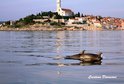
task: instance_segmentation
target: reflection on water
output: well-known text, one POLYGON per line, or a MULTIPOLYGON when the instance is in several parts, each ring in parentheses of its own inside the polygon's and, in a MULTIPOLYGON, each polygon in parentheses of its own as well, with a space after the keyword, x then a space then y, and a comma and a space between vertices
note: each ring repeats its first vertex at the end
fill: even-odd
POLYGON ((124 31, 32 31, 23 31, 19 32, 13 31, 0 31, 0 80, 0 84, 69 84, 67 83, 76 84, 83 84, 81 83, 88 84, 105 84, 103 83, 110 84, 118 84, 123 84, 124 72, 124 40, 124 31), (65 60, 64 57, 70 55, 76 54, 82 51, 83 50, 87 50, 87 52, 96 53, 100 51, 103 53, 103 58, 102 62, 96 63, 83 63, 77 60, 65 60), (118 76, 118 78, 113 80, 114 79, 94 80, 89 80, 88 77, 90 75, 113 75, 118 76))
POLYGON ((30 64, 26 64, 26 66, 36 66, 47 65, 60 66, 58 67, 69 66, 84 66, 97 65, 101 65, 102 62, 100 60, 99 62, 93 63, 86 63, 82 62, 76 63, 40 63, 30 64))

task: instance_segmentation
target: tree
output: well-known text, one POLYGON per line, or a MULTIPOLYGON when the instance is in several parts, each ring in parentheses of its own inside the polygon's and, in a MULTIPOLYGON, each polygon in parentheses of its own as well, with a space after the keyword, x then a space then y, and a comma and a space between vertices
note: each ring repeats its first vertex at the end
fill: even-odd
POLYGON ((78 13, 73 16, 77 17, 80 17, 80 12, 78 12, 78 13))
POLYGON ((62 16, 61 16, 56 12, 52 14, 54 14, 53 17, 54 15, 54 19, 62 19, 62 16))
POLYGON ((47 16, 52 17, 53 16, 53 12, 49 11, 50 12, 42 12, 42 16, 47 16))
POLYGON ((81 17, 84 17, 83 13, 82 12, 81 17))
POLYGON ((78 17, 80 17, 80 12, 78 12, 78 17))
POLYGON ((23 20, 24 24, 30 24, 34 23, 33 18, 34 20, 36 16, 32 14, 33 15, 30 15, 24 18, 23 20))

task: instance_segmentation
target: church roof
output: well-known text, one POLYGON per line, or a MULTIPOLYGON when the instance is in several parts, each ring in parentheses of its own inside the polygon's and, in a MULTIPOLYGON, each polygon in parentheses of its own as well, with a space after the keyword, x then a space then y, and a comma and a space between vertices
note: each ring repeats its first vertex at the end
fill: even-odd
POLYGON ((73 10, 69 9, 62 8, 62 10, 68 12, 73 12, 71 11, 73 10))

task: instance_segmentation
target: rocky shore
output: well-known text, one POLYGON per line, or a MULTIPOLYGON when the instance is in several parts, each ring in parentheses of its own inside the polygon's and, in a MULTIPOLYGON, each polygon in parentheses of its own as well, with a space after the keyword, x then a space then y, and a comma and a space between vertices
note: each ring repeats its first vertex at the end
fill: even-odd
POLYGON ((97 30, 101 30, 103 29, 96 28, 96 29, 88 27, 86 28, 82 28, 68 27, 59 28, 49 27, 42 27, 34 28, 36 27, 23 28, 12 28, 2 27, 1 29, 0 27, 0 31, 79 31, 92 30, 92 31, 97 30))
MULTIPOLYGON (((0 31, 101 31, 106 29, 99 28, 92 26, 76 27, 67 27, 69 26, 60 27, 48 26, 44 26, 36 27, 30 26, 30 27, 16 28, 0 27, 0 31)), ((115 30, 123 30, 121 28, 119 29, 119 28, 115 30)))

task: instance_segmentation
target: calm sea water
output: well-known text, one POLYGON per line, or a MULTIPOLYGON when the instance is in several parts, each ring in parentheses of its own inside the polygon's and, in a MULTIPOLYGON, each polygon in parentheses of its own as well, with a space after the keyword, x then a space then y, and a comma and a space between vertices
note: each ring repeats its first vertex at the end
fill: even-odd
POLYGON ((124 84, 124 31, 32 31, 19 31, 21 32, 13 31, 0 31, 0 84, 124 84), (66 60, 62 58, 66 56, 76 54, 82 51, 82 50, 86 50, 86 52, 93 52, 91 53, 103 52, 103 59, 101 64, 95 64, 97 65, 82 63, 76 60, 66 60), (114 79, 110 78, 99 78, 89 79, 89 76, 103 76, 101 75, 111 76, 115 76, 118 77, 114 79))

